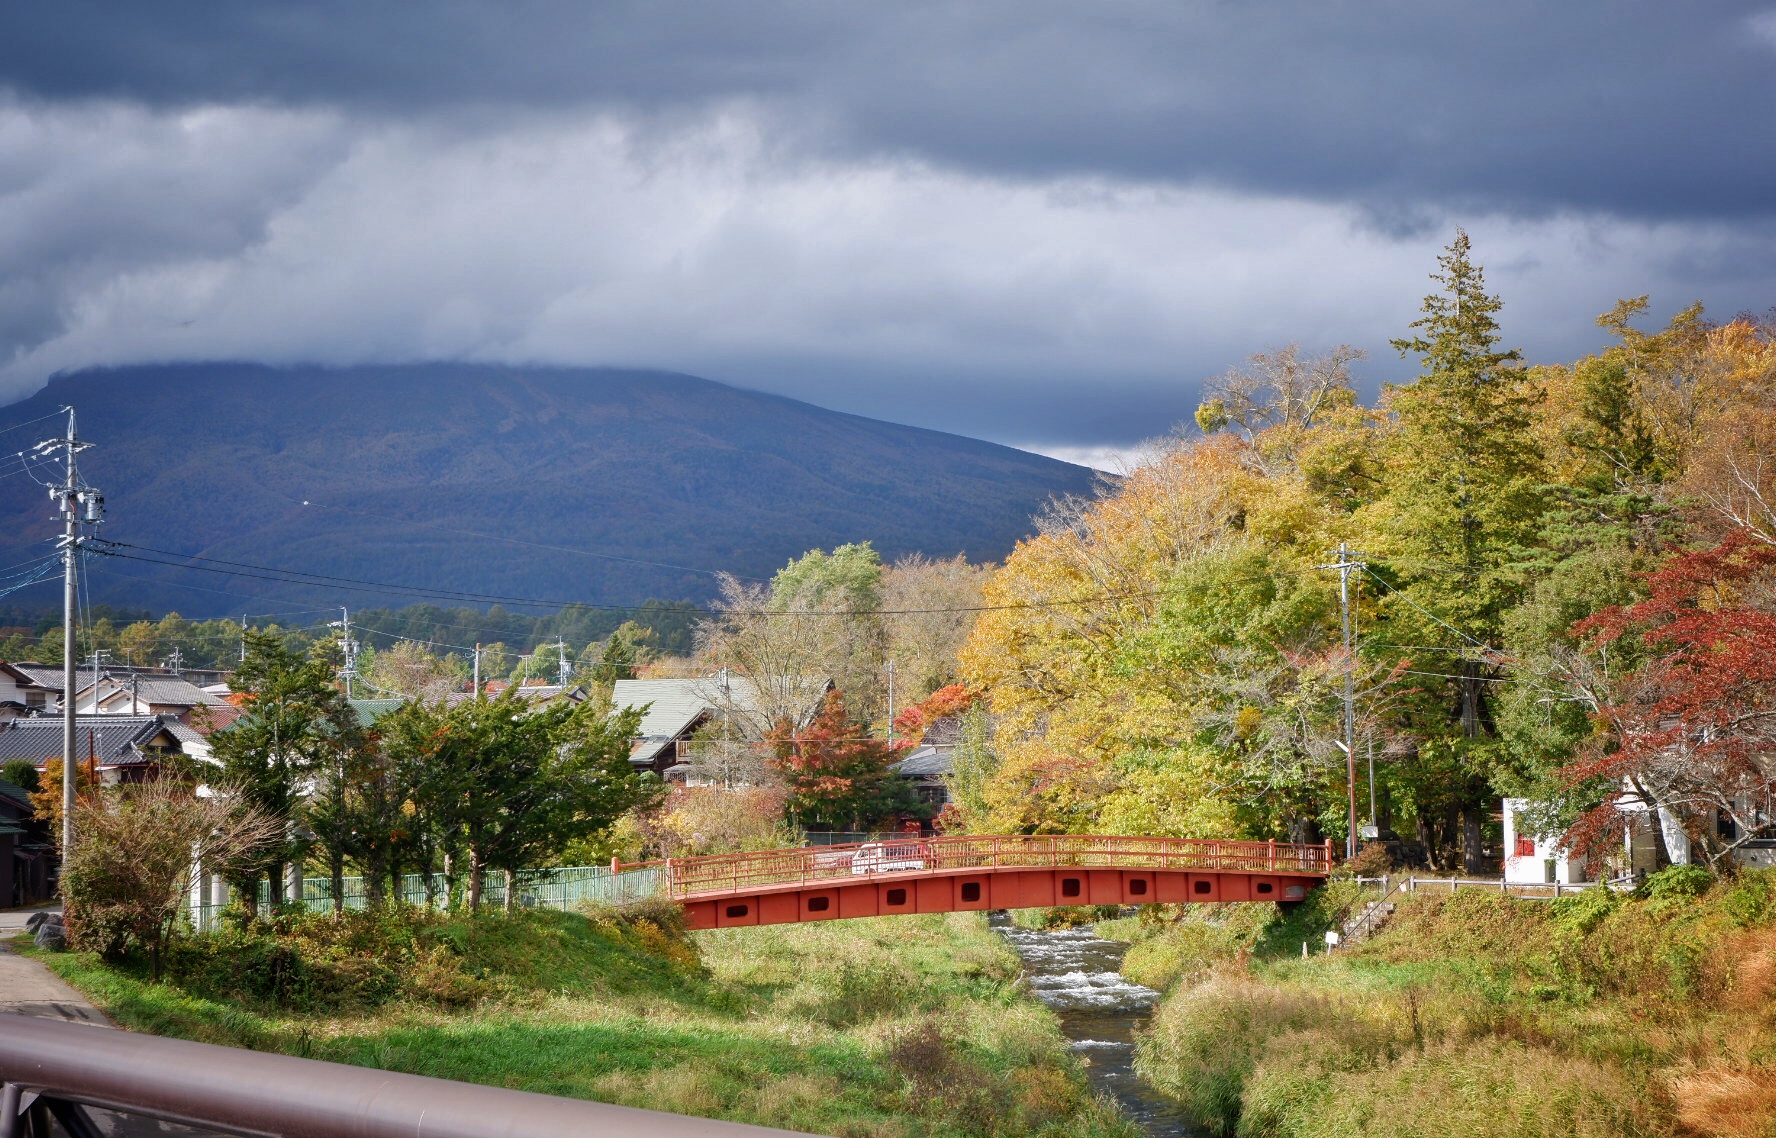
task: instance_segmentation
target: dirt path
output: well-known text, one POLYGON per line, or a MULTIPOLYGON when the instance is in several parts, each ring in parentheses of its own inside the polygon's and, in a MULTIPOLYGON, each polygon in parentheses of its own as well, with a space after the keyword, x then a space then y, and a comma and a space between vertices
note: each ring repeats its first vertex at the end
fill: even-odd
POLYGON ((8 910, 0 913, 0 1014, 17 1014, 107 1026, 113 1026, 108 1019, 82 995, 37 961, 18 955, 11 950, 10 942, 23 932, 26 919, 36 910, 8 910))

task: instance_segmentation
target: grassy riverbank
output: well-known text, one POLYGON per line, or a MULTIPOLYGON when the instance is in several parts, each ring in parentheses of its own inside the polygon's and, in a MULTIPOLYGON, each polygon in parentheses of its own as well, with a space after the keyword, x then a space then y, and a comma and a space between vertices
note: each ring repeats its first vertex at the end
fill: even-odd
POLYGON ((87 953, 36 954, 127 1028, 356 1064, 842 1136, 1130 1136, 1128 1125, 1089 1094, 1049 1012, 1017 990, 1018 960, 976 914, 960 914, 683 934, 666 911, 578 915, 543 911, 507 917, 313 917, 187 940, 171 958, 169 979, 157 985, 133 964, 106 966, 87 953))
POLYGON ((1328 914, 1303 910, 1286 919, 1256 907, 1194 910, 1174 924, 1122 922, 1113 931, 1139 938, 1126 967, 1133 979, 1170 987, 1137 1056, 1140 1071, 1221 1134, 1260 1138, 1457 1134, 1479 1138, 1705 1135, 1744 1138, 1776 1132, 1776 877, 1760 873, 1717 884, 1691 871, 1672 871, 1631 897, 1592 892, 1555 901, 1515 900, 1483 891, 1409 898, 1382 933, 1361 947, 1302 960, 1299 945, 1328 914))

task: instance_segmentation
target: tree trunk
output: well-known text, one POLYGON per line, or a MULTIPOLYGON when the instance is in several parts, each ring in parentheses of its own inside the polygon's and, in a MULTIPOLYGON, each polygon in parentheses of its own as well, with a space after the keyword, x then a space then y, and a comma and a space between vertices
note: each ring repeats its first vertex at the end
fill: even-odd
POLYGON ((1461 809, 1461 824, 1463 871, 1471 876, 1478 876, 1484 872, 1482 817, 1478 807, 1469 805, 1461 809))
POLYGON ((344 860, 340 854, 329 850, 330 885, 332 894, 332 907, 335 918, 342 916, 344 909, 344 860))
MULTIPOLYGON (((1671 853, 1666 841, 1665 832, 1662 822, 1663 809, 1655 797, 1637 780, 1631 780, 1631 784, 1636 794, 1647 809, 1644 815, 1654 842, 1655 870, 1663 868, 1672 864, 1671 853)), ((1632 841, 1632 833, 1630 829, 1630 841, 1632 841)))
POLYGON ((468 906, 471 913, 478 913, 482 900, 485 872, 485 867, 480 850, 472 845, 469 852, 470 856, 468 906))
POLYGON ((232 881, 234 892, 238 895, 244 911, 249 919, 257 918, 257 902, 258 880, 257 875, 248 875, 232 881))
POLYGON ((504 874, 505 893, 503 910, 508 916, 514 912, 516 897, 516 873, 510 869, 505 869, 504 874))
POLYGON ((1415 827, 1417 840, 1423 851, 1425 859, 1430 869, 1436 871, 1440 869, 1435 849, 1434 832, 1429 820, 1421 809, 1415 817, 1415 827))
POLYGON ((285 907, 284 901, 285 889, 286 863, 281 860, 270 863, 266 874, 267 880, 268 912, 272 914, 282 912, 285 907))
POLYGON ((1691 842, 1675 812, 1661 805, 1656 812, 1655 824, 1661 835, 1662 845, 1666 852, 1670 864, 1678 865, 1692 864, 1691 849, 1691 842))
POLYGON ((1477 661, 1467 660, 1461 664, 1461 678, 1458 683, 1460 695, 1460 710, 1459 717, 1464 737, 1470 739, 1479 738, 1482 732, 1483 714, 1482 702, 1484 685, 1479 675, 1481 664, 1477 661))

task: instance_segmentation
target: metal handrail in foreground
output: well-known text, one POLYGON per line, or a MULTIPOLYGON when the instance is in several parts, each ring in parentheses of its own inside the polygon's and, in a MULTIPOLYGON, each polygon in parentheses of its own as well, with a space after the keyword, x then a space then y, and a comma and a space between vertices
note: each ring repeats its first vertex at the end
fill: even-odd
POLYGON ((49 1138, 51 1116, 69 1138, 99 1138, 102 1132, 86 1109, 93 1106, 225 1133, 283 1138, 559 1138, 564 1135, 596 1135, 600 1138, 766 1138, 789 1135, 785 1131, 132 1033, 107 1028, 3 1014, 0 1025, 0 1138, 49 1138))
POLYGON ((913 836, 827 847, 803 847, 648 862, 641 867, 664 870, 668 893, 674 899, 796 884, 857 879, 860 875, 914 871, 927 873, 979 869, 1054 868, 1101 868, 1216 871, 1327 875, 1334 862, 1331 844, 1297 844, 1262 841, 1078 835, 1030 836, 957 836, 926 838, 913 836))

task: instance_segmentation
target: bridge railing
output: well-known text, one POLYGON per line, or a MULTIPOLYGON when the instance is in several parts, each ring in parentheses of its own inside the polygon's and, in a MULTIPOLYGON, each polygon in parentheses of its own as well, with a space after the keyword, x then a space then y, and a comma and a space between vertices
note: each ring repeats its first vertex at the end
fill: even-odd
POLYGON ((706 856, 645 863, 662 871, 670 896, 676 898, 804 883, 847 882, 881 874, 1012 868, 1097 868, 1266 872, 1324 875, 1334 865, 1331 844, 1313 845, 1255 841, 1078 835, 1030 836, 960 836, 908 837, 824 847, 809 847, 706 856))
POLYGON ((164 1133, 292 1138, 554 1138, 564 1135, 597 1135, 601 1138, 798 1138, 784 1131, 213 1045, 57 1021, 0 1014, 0 1137, 85 1138, 164 1133))

